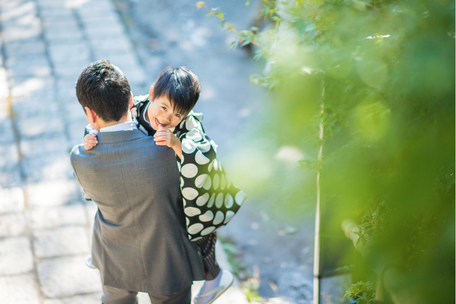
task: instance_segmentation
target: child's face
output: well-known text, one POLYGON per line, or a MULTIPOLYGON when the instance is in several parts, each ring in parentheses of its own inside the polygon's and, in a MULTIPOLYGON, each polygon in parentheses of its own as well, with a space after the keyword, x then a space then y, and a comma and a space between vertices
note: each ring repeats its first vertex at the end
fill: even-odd
POLYGON ((170 129, 175 127, 186 117, 188 113, 179 113, 174 111, 172 104, 168 98, 164 96, 161 96, 150 102, 147 111, 148 119, 151 125, 154 130, 158 130, 160 125, 165 128, 170 129))

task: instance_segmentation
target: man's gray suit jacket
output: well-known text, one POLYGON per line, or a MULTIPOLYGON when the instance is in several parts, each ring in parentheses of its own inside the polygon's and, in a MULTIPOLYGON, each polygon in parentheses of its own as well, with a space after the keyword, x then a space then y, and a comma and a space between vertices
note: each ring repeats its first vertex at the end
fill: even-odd
POLYGON ((152 137, 147 136, 138 130, 116 132, 99 133, 97 146, 90 150, 85 150, 83 145, 74 147, 70 157, 76 178, 87 196, 97 204, 98 208, 94 223, 92 246, 93 263, 101 272, 102 284, 132 291, 139 291, 162 295, 168 295, 190 286, 193 280, 204 280, 202 259, 198 246, 187 239, 177 165, 173 150, 167 147, 157 146, 152 137))

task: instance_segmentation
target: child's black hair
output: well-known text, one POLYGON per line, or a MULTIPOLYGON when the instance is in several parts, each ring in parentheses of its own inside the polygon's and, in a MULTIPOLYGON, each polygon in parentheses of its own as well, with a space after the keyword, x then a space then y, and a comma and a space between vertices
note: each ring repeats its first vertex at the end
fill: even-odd
POLYGON ((168 67, 161 71, 154 85, 152 100, 164 96, 172 103, 174 110, 180 113, 188 113, 195 105, 201 92, 201 85, 199 80, 195 74, 186 67, 168 67))

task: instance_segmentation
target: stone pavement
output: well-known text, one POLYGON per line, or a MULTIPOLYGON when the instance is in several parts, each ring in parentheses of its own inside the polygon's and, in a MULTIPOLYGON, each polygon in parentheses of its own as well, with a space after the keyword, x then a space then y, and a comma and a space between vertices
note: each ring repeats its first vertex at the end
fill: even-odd
MULTIPOLYGON (((0 0, 0 220, 0 303, 55 304, 100 303, 101 286, 98 271, 87 268, 83 262, 90 249, 92 219, 95 213, 95 204, 84 202, 79 188, 73 179, 68 154, 72 147, 82 142, 82 131, 86 123, 82 110, 75 97, 74 85, 78 75, 87 64, 97 59, 106 58, 120 67, 127 75, 134 92, 145 91, 148 87, 144 69, 140 64, 128 34, 111 0, 0 0)), ((247 303, 246 299, 237 283, 217 303, 247 303)), ((223 267, 229 268, 223 251, 219 250, 219 260, 223 267)), ((146 295, 140 294, 140 303, 150 303, 146 295)))

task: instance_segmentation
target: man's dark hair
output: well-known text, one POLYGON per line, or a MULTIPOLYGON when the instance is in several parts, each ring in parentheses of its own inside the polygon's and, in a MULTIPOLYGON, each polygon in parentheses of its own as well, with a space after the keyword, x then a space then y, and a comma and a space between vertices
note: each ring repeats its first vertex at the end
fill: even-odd
POLYGON ((101 119, 107 122, 115 121, 119 121, 129 109, 129 105, 131 93, 130 86, 127 79, 121 70, 116 66, 112 64, 107 60, 99 60, 87 66, 80 75, 76 84, 76 94, 79 102, 83 107, 88 107, 94 111, 101 119))
POLYGON ((201 92, 201 85, 199 80, 195 74, 186 67, 168 67, 161 71, 154 84, 153 95, 152 99, 154 99, 165 96, 172 104, 174 110, 180 113, 188 113, 195 105, 201 92))

